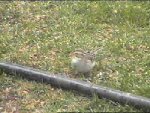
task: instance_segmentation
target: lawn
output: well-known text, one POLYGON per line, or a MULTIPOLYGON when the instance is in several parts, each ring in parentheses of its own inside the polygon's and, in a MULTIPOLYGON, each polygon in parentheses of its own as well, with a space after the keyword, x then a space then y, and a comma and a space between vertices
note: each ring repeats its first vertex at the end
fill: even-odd
MULTIPOLYGON (((78 1, 74 2, 70 1, 56 2, 52 1, 42 2, 26 2, 22 1, 6 2, 0 2, 0 33, 1 31, 0 40, 0 61, 9 61, 43 70, 55 73, 67 73, 72 78, 81 79, 83 78, 74 76, 74 73, 70 66, 70 61, 69 54, 76 49, 93 50, 99 48, 103 50, 99 52, 97 56, 97 64, 92 73, 91 79, 93 83, 142 96, 150 98, 150 2, 148 1, 143 2, 123 1, 111 2, 113 1, 100 1, 90 2, 78 1)), ((0 74, 0 112, 13 112, 15 111, 21 113, 44 113, 70 111, 88 112, 99 111, 104 112, 108 111, 117 112, 133 112, 141 111, 127 105, 121 105, 105 99, 98 99, 95 95, 93 98, 77 93, 79 92, 66 91, 54 88, 47 84, 38 83, 34 81, 28 81, 16 75, 16 76, 6 74, 1 71, 0 74)))

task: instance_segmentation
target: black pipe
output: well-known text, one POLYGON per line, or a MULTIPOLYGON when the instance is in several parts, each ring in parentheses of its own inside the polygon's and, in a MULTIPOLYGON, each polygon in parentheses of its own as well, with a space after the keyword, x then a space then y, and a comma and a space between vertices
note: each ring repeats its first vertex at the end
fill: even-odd
POLYGON ((49 73, 45 71, 42 71, 28 67, 19 65, 17 64, 1 62, 0 65, 0 69, 4 71, 5 73, 10 74, 15 74, 20 75, 30 80, 33 80, 45 83, 48 83, 52 85, 53 86, 64 89, 71 90, 75 90, 82 93, 89 95, 93 95, 96 94, 101 98, 106 98, 120 103, 125 104, 131 105, 139 109, 143 109, 145 111, 150 112, 150 99, 140 96, 132 95, 134 94, 124 92, 101 86, 96 85, 91 83, 86 83, 88 82, 72 79, 61 74, 55 74, 49 73))

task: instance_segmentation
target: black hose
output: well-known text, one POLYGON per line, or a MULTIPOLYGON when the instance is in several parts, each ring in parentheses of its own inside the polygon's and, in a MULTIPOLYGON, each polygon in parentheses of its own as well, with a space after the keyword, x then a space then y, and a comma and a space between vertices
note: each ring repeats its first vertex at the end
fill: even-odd
POLYGON ((106 98, 120 103, 125 104, 131 105, 139 109, 143 109, 145 111, 150 112, 150 99, 140 96, 132 95, 134 94, 124 92, 101 86, 96 85, 91 83, 86 83, 88 82, 72 79, 61 74, 55 74, 49 73, 45 71, 42 71, 28 67, 19 65, 17 64, 2 62, 0 64, 0 69, 4 71, 5 73, 10 74, 15 74, 20 75, 30 80, 33 80, 45 83, 48 83, 52 85, 53 86, 64 89, 71 90, 75 90, 82 93, 89 95, 93 95, 96 94, 101 98, 106 98))

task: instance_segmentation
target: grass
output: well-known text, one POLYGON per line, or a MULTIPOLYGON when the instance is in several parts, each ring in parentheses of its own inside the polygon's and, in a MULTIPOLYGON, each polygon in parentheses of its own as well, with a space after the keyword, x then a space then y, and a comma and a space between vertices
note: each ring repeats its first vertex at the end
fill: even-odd
MULTIPOLYGON (((100 1, 93 2, 89 1, 64 2, 33 2, 15 1, 13 2, 0 2, 0 29, 1 33, 0 38, 0 60, 9 61, 56 73, 64 73, 68 74, 73 78, 73 72, 70 66, 70 60, 68 57, 69 53, 73 51, 77 48, 88 50, 93 50, 99 47, 103 49, 98 55, 97 60, 97 64, 92 73, 92 81, 93 83, 128 92, 150 98, 150 44, 149 46, 150 40, 150 1, 145 1, 141 2, 125 1, 110 2, 100 1)), ((73 111, 88 112, 99 111, 103 112, 110 111, 115 112, 128 111, 133 112, 141 111, 127 105, 122 105, 103 99, 98 99, 96 96, 92 98, 87 97, 76 92, 67 91, 63 91, 60 89, 55 89, 49 85, 28 81, 18 76, 7 75, 1 71, 0 76, 0 112, 10 112, 17 111, 23 113, 30 112, 43 113, 63 111, 73 111)), ((82 79, 78 77, 77 79, 82 79)))

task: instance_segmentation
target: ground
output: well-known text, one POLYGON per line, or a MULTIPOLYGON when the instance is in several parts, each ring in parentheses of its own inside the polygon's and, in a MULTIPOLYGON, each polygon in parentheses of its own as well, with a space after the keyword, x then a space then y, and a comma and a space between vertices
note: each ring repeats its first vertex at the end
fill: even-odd
MULTIPOLYGON (((0 29, 1 33, 0 38, 0 61, 9 61, 47 71, 55 73, 65 73, 74 79, 73 73, 74 73, 70 66, 69 53, 79 48, 86 50, 93 50, 97 48, 102 48, 102 51, 99 52, 97 56, 97 64, 92 73, 92 82, 96 84, 135 94, 138 95, 150 98, 150 1, 145 2, 121 1, 113 2, 97 1, 93 2, 89 1, 86 2, 82 1, 54 2, 50 1, 44 2, 26 2, 22 1, 6 2, 2 1, 0 7, 0 29)), ((43 113, 63 111, 75 111, 86 112, 99 111, 103 112, 108 111, 116 112, 135 111, 141 111, 127 105, 121 105, 105 99, 99 99, 95 96, 91 98, 76 92, 68 91, 62 91, 64 90, 54 88, 47 84, 38 83, 33 81, 28 81, 16 75, 7 75, 1 71, 0 74, 0 112, 11 112, 15 111, 21 113, 31 112, 39 113, 43 113)), ((82 79, 82 77, 76 77, 76 79, 82 79)))

